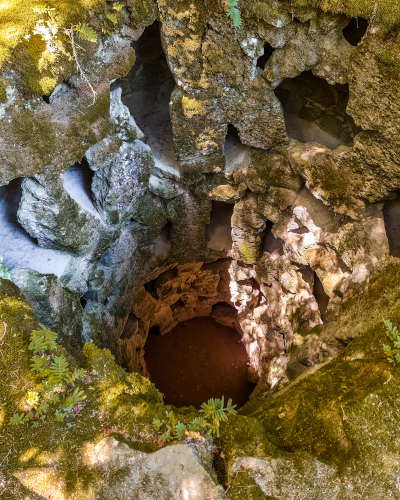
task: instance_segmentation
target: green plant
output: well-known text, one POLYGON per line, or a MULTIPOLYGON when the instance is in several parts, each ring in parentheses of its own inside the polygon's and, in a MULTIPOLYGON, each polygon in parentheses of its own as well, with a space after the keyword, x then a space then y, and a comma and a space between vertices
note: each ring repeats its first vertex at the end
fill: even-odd
POLYGON ((383 349, 387 357, 388 362, 393 364, 396 363, 400 364, 400 337, 397 326, 393 327, 391 321, 383 319, 386 329, 386 334, 394 344, 394 349, 389 345, 383 345, 383 349))
POLYGON ((227 16, 231 18, 233 22, 235 27, 240 27, 242 23, 241 15, 240 12, 237 7, 238 0, 226 0, 226 8, 227 16))
POLYGON ((158 432, 165 424, 165 431, 159 436, 162 442, 167 443, 176 438, 180 440, 187 438, 200 440, 204 441, 204 437, 199 433, 205 430, 209 435, 216 434, 219 438, 219 432, 220 422, 228 419, 228 414, 234 415, 238 414, 235 409, 236 405, 232 405, 231 399, 229 399, 226 408, 224 408, 224 397, 221 399, 210 399, 207 403, 203 403, 199 411, 200 415, 187 424, 182 423, 177 419, 172 411, 166 411, 166 416, 169 422, 163 422, 158 419, 153 419, 153 426, 158 432))
MULTIPOLYGON (((0 276, 1 279, 8 279, 10 278, 10 276, 6 267, 7 266, 0 265, 0 276)), ((4 257, 0 256, 0 264, 3 260, 3 258, 4 257)), ((0 286, 1 284, 1 280, 0 281, 0 286)))
POLYGON ((41 383, 37 386, 35 391, 29 391, 25 399, 25 404, 29 411, 24 415, 15 414, 10 418, 9 425, 20 425, 33 420, 33 427, 38 427, 40 420, 44 420, 51 406, 58 405, 54 415, 57 421, 63 421, 66 416, 71 413, 75 406, 86 398, 84 392, 78 388, 73 389, 75 380, 85 378, 86 372, 82 369, 75 369, 72 374, 69 370, 68 362, 63 354, 56 356, 57 345, 56 340, 58 336, 55 332, 47 330, 45 326, 39 323, 41 330, 32 332, 28 349, 34 352, 31 361, 31 372, 41 379, 41 383), (62 395, 62 401, 60 404, 60 395, 62 395))

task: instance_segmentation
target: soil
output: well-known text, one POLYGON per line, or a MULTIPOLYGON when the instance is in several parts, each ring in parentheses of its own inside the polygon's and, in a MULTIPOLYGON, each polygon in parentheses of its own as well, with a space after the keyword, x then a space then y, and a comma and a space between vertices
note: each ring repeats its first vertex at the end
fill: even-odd
POLYGON ((241 407, 247 402, 254 387, 247 379, 248 357, 240 335, 235 329, 220 324, 210 317, 200 317, 179 324, 170 332, 162 336, 150 332, 145 348, 145 358, 147 369, 150 373, 152 381, 165 397, 165 403, 179 407, 192 405, 199 409, 201 404, 211 398, 220 398, 225 395, 225 401, 231 398, 234 403, 241 407))

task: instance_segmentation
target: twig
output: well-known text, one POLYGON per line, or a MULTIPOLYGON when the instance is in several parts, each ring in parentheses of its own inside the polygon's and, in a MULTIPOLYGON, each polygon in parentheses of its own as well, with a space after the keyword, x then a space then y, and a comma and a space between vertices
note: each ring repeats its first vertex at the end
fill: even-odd
POLYGON ((11 453, 11 448, 3 460, 0 464, 0 468, 1 467, 7 458, 11 453))
POLYGON ((0 339, 1 342, 4 337, 6 333, 7 329, 7 325, 3 320, 4 332, 1 338, 0 339))
POLYGON ((93 88, 91 84, 79 63, 76 50, 76 44, 75 46, 73 27, 71 26, 69 33, 67 31, 69 38, 70 38, 73 51, 73 56, 77 66, 78 71, 83 79, 87 84, 90 88, 93 94, 93 102, 91 106, 94 105, 96 100, 97 94, 93 88))

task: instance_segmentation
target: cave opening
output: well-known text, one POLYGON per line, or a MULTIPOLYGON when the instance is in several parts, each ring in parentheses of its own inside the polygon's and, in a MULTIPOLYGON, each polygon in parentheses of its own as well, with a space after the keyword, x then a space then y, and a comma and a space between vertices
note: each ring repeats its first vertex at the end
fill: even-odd
POLYGON ((145 347, 145 357, 146 367, 150 374, 151 380, 164 395, 166 404, 171 404, 177 407, 193 405, 197 408, 210 398, 220 398, 223 394, 226 400, 231 397, 233 403, 241 407, 247 402, 254 387, 248 380, 248 356, 240 335, 236 329, 216 322, 214 318, 209 316, 194 318, 180 323, 165 335, 161 335, 156 331, 150 331, 145 347))
POLYGON ((227 124, 227 132, 223 146, 223 151, 225 158, 225 165, 224 169, 227 174, 245 168, 249 160, 251 147, 246 145, 241 142, 238 129, 232 124, 227 124))
POLYGON ((275 48, 271 46, 267 41, 264 45, 264 51, 263 55, 258 58, 257 61, 257 66, 264 71, 265 65, 272 56, 273 52, 274 52, 275 48))
POLYGON ((400 258, 400 197, 398 196, 399 192, 395 192, 396 197, 393 199, 385 201, 383 209, 383 213, 386 235, 388 239, 389 248, 389 252, 392 257, 400 258))
POLYGON ((160 29, 161 24, 157 21, 145 29, 143 33, 138 40, 132 43, 136 56, 136 61, 128 75, 115 81, 111 86, 112 90, 118 87, 122 89, 122 101, 129 109, 136 123, 145 135, 143 141, 147 143, 153 152, 156 167, 163 169, 171 169, 179 171, 180 167, 176 159, 169 105, 175 85, 175 80, 170 70, 162 47, 160 29))
POLYGON ((0 186, 0 254, 4 259, 2 264, 9 269, 16 265, 34 270, 43 273, 52 273, 61 278, 70 258, 66 253, 40 247, 36 239, 32 237, 22 226, 18 220, 18 212, 23 194, 22 186, 23 178, 14 178, 8 185, 0 186))
POLYGON ((359 17, 355 18, 352 18, 348 25, 343 29, 343 35, 346 40, 353 46, 357 46, 362 39, 368 29, 369 23, 366 19, 359 17))
POLYGON ((284 80, 274 91, 277 97, 283 106, 287 133, 289 137, 304 142, 315 142, 323 145, 333 150, 339 146, 352 146, 355 135, 362 130, 354 124, 353 120, 346 112, 349 96, 349 90, 348 85, 335 84, 331 85, 325 80, 316 76, 309 70, 291 79, 284 80))
POLYGON ((210 222, 206 227, 206 246, 211 250, 223 252, 227 255, 232 248, 231 221, 234 209, 234 204, 229 204, 224 202, 212 201, 212 209, 210 213, 210 222))

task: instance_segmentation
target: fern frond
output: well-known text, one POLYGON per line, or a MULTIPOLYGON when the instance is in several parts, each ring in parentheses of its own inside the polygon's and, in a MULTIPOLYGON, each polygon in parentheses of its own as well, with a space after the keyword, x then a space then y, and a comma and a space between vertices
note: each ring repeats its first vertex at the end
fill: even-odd
POLYGON ((227 13, 230 18, 231 18, 233 22, 235 27, 240 27, 242 23, 241 15, 239 10, 235 7, 232 7, 227 9, 227 13))
POLYGON ((76 388, 72 395, 68 396, 65 401, 63 405, 65 409, 69 411, 79 402, 85 400, 86 396, 83 391, 76 388))
POLYGON ((97 42, 97 35, 93 28, 91 27, 86 23, 79 23, 78 25, 74 26, 73 25, 74 32, 78 35, 80 39, 85 40, 92 42, 97 42))
POLYGON ((36 355, 36 353, 45 351, 47 348, 47 344, 43 331, 33 331, 30 339, 31 341, 28 347, 28 349, 33 351, 36 355))
POLYGON ((114 2, 113 5, 112 9, 118 11, 120 11, 124 6, 123 4, 119 4, 119 2, 114 2))
POLYGON ((26 399, 26 404, 31 408, 39 404, 40 398, 39 394, 37 392, 31 391, 33 392, 28 392, 28 395, 26 399))
POLYGON ((75 369, 72 375, 72 380, 75 380, 84 378, 86 374, 86 371, 83 369, 82 368, 78 369, 75 368, 75 369))
POLYGON ((31 359, 31 370, 29 370, 33 372, 35 371, 41 374, 44 372, 49 361, 49 358, 46 356, 38 356, 36 353, 31 359))
POLYGON ((21 415, 15 414, 11 417, 9 422, 8 425, 22 425, 24 422, 24 415, 22 412, 21 415))
POLYGON ((153 419, 153 427, 158 431, 159 431, 163 424, 163 422, 162 422, 158 419, 153 419))
POLYGON ((114 13, 109 12, 106 16, 113 24, 117 24, 118 22, 116 15, 114 13))
POLYGON ((41 14, 45 14, 56 10, 55 8, 51 8, 44 4, 37 4, 33 6, 32 9, 35 13, 41 14))
POLYGON ((66 415, 58 410, 56 410, 55 414, 54 414, 56 418, 56 420, 62 422, 64 420, 65 416, 66 415))
POLYGON ((61 383, 65 380, 70 381, 72 380, 69 372, 69 368, 68 363, 64 355, 60 355, 55 357, 51 364, 50 369, 51 374, 54 378, 56 382, 61 383))
POLYGON ((186 435, 187 428, 183 423, 179 422, 178 422, 175 428, 176 435, 180 441, 186 437, 186 435))

